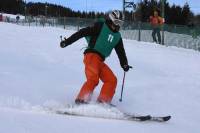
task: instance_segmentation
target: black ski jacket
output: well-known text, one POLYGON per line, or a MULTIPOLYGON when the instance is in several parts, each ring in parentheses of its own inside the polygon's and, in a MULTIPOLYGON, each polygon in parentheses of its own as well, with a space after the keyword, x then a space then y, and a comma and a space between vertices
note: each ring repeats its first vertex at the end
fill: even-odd
MULTIPOLYGON (((96 41, 100 33, 104 23, 102 22, 97 22, 92 26, 88 27, 80 29, 80 30, 72 35, 68 38, 66 40, 67 43, 70 44, 71 44, 79 39, 83 37, 90 36, 91 36, 91 39, 89 43, 90 48, 89 48, 85 50, 84 54, 89 53, 97 53, 104 61, 105 59, 105 58, 102 54, 97 51, 93 49, 90 49, 93 48, 96 43, 96 41)), ((128 63, 126 55, 123 44, 122 38, 121 38, 117 45, 114 47, 116 48, 114 48, 119 59, 121 67, 123 68, 124 65, 128 65, 128 63)), ((105 23, 109 26, 108 22, 106 21, 105 23)), ((112 31, 115 32, 119 32, 117 31, 112 31)))

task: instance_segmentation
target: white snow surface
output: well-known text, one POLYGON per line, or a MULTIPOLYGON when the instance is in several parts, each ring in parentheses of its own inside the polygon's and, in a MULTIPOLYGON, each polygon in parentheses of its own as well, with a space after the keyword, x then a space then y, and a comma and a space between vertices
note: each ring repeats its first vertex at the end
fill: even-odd
MULTIPOLYGON (((47 108, 59 109, 63 109, 70 104, 74 104, 74 100, 85 80, 83 60, 83 52, 82 48, 86 47, 86 43, 85 39, 81 39, 70 46, 63 49, 59 47, 60 39, 60 35, 64 35, 68 37, 76 31, 64 30, 59 28, 45 27, 28 27, 4 23, 0 23, 0 133, 64 133, 68 132, 73 133, 134 133, 193 133, 199 133, 200 109, 200 53, 196 51, 181 48, 171 47, 167 47, 151 43, 133 41, 124 39, 124 45, 129 62, 133 67, 126 75, 123 98, 122 102, 119 101, 123 75, 123 71, 120 66, 115 52, 112 52, 111 56, 105 61, 112 69, 118 78, 117 90, 112 102, 120 109, 118 110, 110 110, 94 104, 81 108, 77 107, 72 111, 84 112, 91 114, 100 114, 104 116, 114 116, 119 117, 121 114, 119 110, 130 113, 144 115, 148 114, 155 115, 171 115, 172 119, 166 123, 146 122, 135 122, 70 116, 65 116, 49 113, 47 108)), ((102 83, 100 82, 93 95, 92 102, 94 103, 99 93, 102 83)))

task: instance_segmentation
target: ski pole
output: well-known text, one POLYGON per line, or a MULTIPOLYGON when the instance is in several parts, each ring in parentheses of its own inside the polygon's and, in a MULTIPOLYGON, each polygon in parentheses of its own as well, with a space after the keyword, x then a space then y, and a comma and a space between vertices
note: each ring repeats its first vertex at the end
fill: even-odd
POLYGON ((126 72, 124 71, 123 79, 121 91, 121 96, 119 100, 121 102, 122 102, 122 98, 124 85, 125 78, 126 72))
MULTIPOLYGON (((121 91, 121 95, 119 101, 122 102, 122 98, 124 86, 125 80, 126 72, 124 71, 123 79, 121 91)), ((132 66, 130 66, 128 67, 132 69, 132 66)))

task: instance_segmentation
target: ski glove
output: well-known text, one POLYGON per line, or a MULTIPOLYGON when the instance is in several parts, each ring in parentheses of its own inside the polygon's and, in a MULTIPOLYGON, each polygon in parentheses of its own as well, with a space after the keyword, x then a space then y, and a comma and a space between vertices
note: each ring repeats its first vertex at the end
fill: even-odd
POLYGON ((128 72, 130 67, 131 69, 132 67, 133 66, 125 65, 122 67, 125 72, 128 72))
POLYGON ((66 37, 64 40, 60 42, 60 47, 63 48, 71 44, 67 41, 66 37))

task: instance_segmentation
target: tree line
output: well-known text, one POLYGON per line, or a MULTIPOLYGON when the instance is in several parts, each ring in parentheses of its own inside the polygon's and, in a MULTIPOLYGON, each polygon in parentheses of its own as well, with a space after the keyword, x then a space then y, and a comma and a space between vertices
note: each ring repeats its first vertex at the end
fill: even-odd
POLYGON ((22 0, 2 0, 4 1, 0 1, 0 12, 3 12, 13 14, 18 14, 35 16, 39 16, 41 15, 49 17, 72 17, 89 18, 95 18, 104 15, 104 13, 100 12, 89 12, 73 11, 72 9, 59 5, 49 3, 45 3, 37 2, 36 3, 32 2, 26 3, 22 0))
MULTIPOLYGON (((22 0, 1 0, 0 3, 0 12, 3 12, 13 14, 21 14, 26 15, 37 16, 41 15, 49 17, 70 17, 91 18, 95 18, 106 15, 102 12, 89 12, 73 11, 72 9, 59 5, 47 3, 43 3, 39 2, 35 3, 32 2, 26 3, 22 0)), ((188 25, 188 24, 193 23, 200 24, 200 19, 199 15, 194 15, 189 6, 187 2, 183 7, 182 7, 178 5, 171 5, 166 0, 164 4, 165 6, 165 23, 169 24, 188 25)), ((142 0, 141 2, 136 4, 136 7, 134 11, 126 11, 125 15, 126 20, 133 21, 149 22, 149 16, 153 14, 153 11, 157 11, 161 14, 161 7, 162 3, 158 0, 142 0)))

